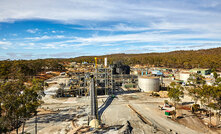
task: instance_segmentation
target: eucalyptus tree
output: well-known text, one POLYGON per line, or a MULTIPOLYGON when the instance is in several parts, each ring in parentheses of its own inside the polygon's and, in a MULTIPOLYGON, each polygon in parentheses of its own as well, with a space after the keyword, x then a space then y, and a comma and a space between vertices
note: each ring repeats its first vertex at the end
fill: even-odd
POLYGON ((176 111, 176 104, 182 100, 180 99, 184 97, 183 87, 179 84, 175 84, 177 83, 172 82, 168 88, 168 97, 173 101, 175 108, 176 111))
POLYGON ((23 122, 23 127, 24 129, 25 121, 29 118, 35 113, 37 109, 41 104, 41 98, 43 89, 42 87, 42 83, 34 79, 33 78, 32 85, 30 86, 24 85, 23 81, 16 80, 9 82, 4 83, 0 85, 0 99, 2 111, 0 123, 3 126, 0 126, 2 130, 6 130, 10 131, 14 129, 16 129, 17 134, 18 133, 18 129, 21 125, 23 122))
POLYGON ((195 104, 197 104, 197 103, 201 98, 202 96, 201 91, 203 90, 202 88, 205 84, 206 83, 203 76, 199 74, 195 73, 196 74, 191 74, 189 78, 188 79, 188 84, 192 87, 188 87, 187 89, 188 93, 192 98, 193 99, 195 104))
POLYGON ((202 90, 200 90, 200 95, 201 99, 200 97, 201 104, 205 106, 208 111, 209 109, 210 124, 211 126, 211 109, 216 109, 216 106, 214 102, 214 98, 217 96, 216 93, 216 88, 218 87, 207 85, 203 85, 202 88, 202 90))
POLYGON ((206 78, 201 75, 197 73, 193 73, 195 74, 190 74, 190 77, 188 79, 188 84, 194 87, 198 87, 206 84, 206 81, 204 79, 206 78))
POLYGON ((218 111, 217 122, 216 124, 219 125, 220 120, 221 108, 221 85, 217 86, 213 86, 213 89, 211 93, 211 96, 213 100, 212 101, 209 105, 208 103, 209 107, 210 107, 217 111, 218 111))

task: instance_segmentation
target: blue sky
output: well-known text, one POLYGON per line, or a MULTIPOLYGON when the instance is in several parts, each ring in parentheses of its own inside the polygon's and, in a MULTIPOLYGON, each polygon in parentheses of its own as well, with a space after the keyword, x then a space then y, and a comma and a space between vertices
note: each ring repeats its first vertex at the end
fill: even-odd
POLYGON ((117 53, 140 53, 163 52, 178 50, 191 50, 221 47, 221 0, 142 0, 54 0, 0 0, 0 60, 9 59, 26 59, 49 58, 67 58, 79 56, 112 54, 117 53))

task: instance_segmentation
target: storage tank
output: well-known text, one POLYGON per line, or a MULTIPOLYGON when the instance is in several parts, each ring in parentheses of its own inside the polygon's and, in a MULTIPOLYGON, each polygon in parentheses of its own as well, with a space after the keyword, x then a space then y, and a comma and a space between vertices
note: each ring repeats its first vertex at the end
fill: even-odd
POLYGON ((145 92, 158 91, 159 91, 160 83, 160 79, 157 77, 148 77, 146 77, 142 76, 138 77, 138 86, 141 90, 141 91, 145 92))

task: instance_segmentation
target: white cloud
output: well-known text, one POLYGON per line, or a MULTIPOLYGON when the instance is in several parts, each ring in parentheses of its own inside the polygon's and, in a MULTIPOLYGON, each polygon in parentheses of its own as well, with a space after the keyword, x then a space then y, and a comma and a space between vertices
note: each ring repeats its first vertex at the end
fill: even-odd
POLYGON ((56 39, 60 39, 67 38, 63 35, 59 35, 51 36, 43 35, 45 36, 33 37, 27 37, 24 39, 31 40, 37 40, 35 41, 43 40, 56 39))
POLYGON ((74 28, 72 29, 87 30, 102 31, 145 31, 150 30, 152 29, 146 26, 147 27, 138 27, 132 26, 134 27, 130 26, 126 25, 126 24, 121 23, 119 24, 107 27, 94 27, 78 28, 74 28))
POLYGON ((29 33, 35 33, 40 30, 37 28, 34 29, 27 29, 26 31, 29 33))
POLYGON ((0 47, 3 49, 9 49, 7 48, 11 47, 12 43, 7 41, 0 41, 0 47))
POLYGON ((198 34, 199 33, 193 34, 184 34, 186 33, 178 34, 170 34, 162 32, 158 31, 160 32, 144 32, 132 34, 122 34, 118 35, 102 36, 96 36, 87 38, 85 37, 80 37, 76 38, 75 42, 92 43, 106 43, 123 42, 127 42, 131 43, 138 42, 163 42, 183 40, 194 39, 202 38, 207 39, 207 38, 214 39, 219 39, 220 36, 221 38, 221 33, 219 34, 213 33, 215 34, 210 33, 206 34, 208 33, 198 34))
POLYGON ((53 44, 43 44, 45 45, 40 48, 43 49, 58 49, 58 46, 57 46, 53 44))
MULTIPOLYGON (((212 22, 215 20, 221 20, 217 18, 221 17, 220 13, 215 10, 211 10, 204 8, 202 4, 196 4, 188 0, 184 2, 179 2, 174 0, 169 2, 162 0, 157 1, 153 0, 148 1, 142 0, 138 2, 129 1, 122 0, 114 1, 92 0, 94 1, 86 0, 66 0, 62 1, 58 0, 50 1, 40 0, 36 1, 32 0, 23 0, 22 2, 19 0, 0 0, 0 7, 1 10, 0 15, 0 21, 9 21, 25 19, 43 19, 60 21, 66 23, 78 24, 82 24, 81 22, 85 20, 88 21, 117 21, 142 23, 147 22, 156 21, 169 20, 177 22, 195 21, 200 22, 212 22)), ((218 9, 217 5, 221 3, 217 0, 213 7, 214 8, 218 9)), ((209 3, 204 1, 198 3, 209 3)))
MULTIPOLYGON (((40 33, 38 28, 24 29, 30 33, 37 33, 35 38, 31 36, 21 39, 17 39, 15 43, 13 42, 14 48, 35 50, 36 49, 53 49, 59 51, 66 51, 63 49, 78 49, 87 48, 82 51, 93 51, 90 48, 94 47, 96 52, 101 49, 111 52, 118 53, 122 51, 127 52, 139 51, 140 52, 147 52, 167 51, 183 49, 185 50, 190 49, 207 48, 220 46, 221 28, 221 12, 220 8, 221 4, 221 0, 205 1, 207 0, 197 1, 188 0, 182 1, 170 0, 166 2, 163 0, 147 0, 132 1, 120 0, 116 1, 100 0, 62 0, 64 1, 56 0, 51 1, 39 0, 0 0, 0 22, 12 22, 18 20, 28 20, 37 19, 53 21, 57 23, 61 23, 76 24, 82 26, 73 29, 85 30, 89 30, 93 31, 85 34, 80 34, 77 36, 70 36, 69 31, 53 28, 49 28, 45 31, 41 30, 43 34, 38 34, 40 33), (137 44, 140 46, 134 46, 131 44, 137 44), (111 48, 108 50, 105 48, 111 48)), ((9 38, 7 41, 2 39, 0 42, 0 46, 2 49, 13 48, 9 38)), ((20 37, 22 34, 14 33, 14 36, 20 37)), ((65 28, 72 27, 75 25, 65 25, 65 28)))
POLYGON ((12 34, 12 36, 18 36, 18 34, 12 34))

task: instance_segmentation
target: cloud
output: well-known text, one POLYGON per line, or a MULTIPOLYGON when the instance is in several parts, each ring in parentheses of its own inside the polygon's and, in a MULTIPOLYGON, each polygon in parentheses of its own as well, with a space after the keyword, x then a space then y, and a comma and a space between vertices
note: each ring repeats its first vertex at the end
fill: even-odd
POLYGON ((12 43, 8 41, 0 41, 0 48, 5 49, 7 49, 12 46, 12 43))
POLYGON ((0 45, 9 46, 13 43, 5 41, 0 41, 0 45))
POLYGON ((88 55, 91 53, 75 52, 58 52, 51 54, 47 54, 41 53, 35 54, 28 52, 9 52, 5 54, 7 55, 5 56, 0 56, 0 59, 3 60, 8 59, 6 58, 15 59, 31 59, 46 58, 64 58, 75 57, 81 55, 88 55))
POLYGON ((59 35, 51 36, 43 35, 45 36, 33 37, 26 37, 25 39, 29 40, 33 40, 38 41, 43 40, 56 39, 60 39, 67 38, 63 35, 59 35))
POLYGON ((73 52, 59 52, 61 53, 56 53, 48 55, 51 57, 58 58, 66 58, 75 57, 79 55, 86 55, 90 53, 73 52))
MULTIPOLYGON (((205 33, 201 34, 195 33, 190 34, 185 33, 173 34, 169 33, 165 33, 161 31, 157 32, 144 32, 132 34, 123 34, 106 36, 102 36, 86 37, 76 37, 76 38, 75 42, 92 43, 108 43, 125 42, 129 43, 148 42, 164 42, 175 41, 184 40, 187 42, 191 39, 209 39, 207 38, 215 39, 219 39, 219 38, 221 35, 221 34, 211 33, 205 33)), ((203 42, 207 42, 205 41, 200 41, 203 42)), ((192 42, 194 42, 193 40, 192 42)))
MULTIPOLYGON (((0 48, 5 49, 11 48, 18 53, 13 56, 21 57, 24 50, 29 51, 37 50, 33 54, 32 58, 39 56, 39 51, 48 50, 52 49, 55 54, 67 57, 76 55, 76 56, 90 52, 94 54, 111 53, 116 53, 157 52, 178 50, 183 49, 183 50, 207 48, 216 47, 220 46, 221 38, 221 12, 220 8, 221 4, 220 0, 207 1, 207 0, 198 1, 186 0, 181 1, 171 0, 166 2, 163 0, 147 0, 132 1, 120 0, 116 1, 96 0, 66 0, 62 1, 58 0, 50 1, 40 0, 36 1, 32 0, 5 0, 0 0, 0 22, 11 22, 23 20, 44 20, 56 23, 56 26, 51 25, 42 29, 43 27, 36 28, 36 26, 28 29, 23 29, 27 32, 37 36, 24 37, 22 33, 10 33, 16 35, 13 39, 3 36, 8 39, 0 41, 0 48), (67 50, 77 49, 83 53, 67 52, 67 50)), ((56 57, 56 55, 51 54, 46 56, 56 57)), ((0 29, 4 29, 3 24, 0 29)))
POLYGON ((45 44, 45 45, 40 48, 43 49, 58 49, 58 46, 57 46, 53 44, 45 44))
POLYGON ((77 28, 73 27, 73 29, 86 30, 101 31, 145 31, 150 30, 152 29, 146 26, 147 27, 142 27, 138 26, 140 27, 130 26, 126 25, 126 24, 121 23, 119 24, 107 27, 91 27, 81 28, 77 28))
MULTIPOLYGON (((221 43, 221 41, 219 38, 221 34, 217 34, 205 33, 199 34, 201 33, 183 33, 175 34, 162 30, 160 31, 144 32, 132 33, 113 35, 109 35, 103 36, 105 35, 99 35, 87 37, 67 36, 44 36, 38 37, 26 38, 28 42, 26 43, 21 43, 17 45, 22 46, 26 49, 57 49, 74 48, 76 49, 85 47, 86 50, 90 50, 86 48, 89 46, 93 46, 94 49, 99 49, 99 47, 109 47, 109 50, 111 50, 110 47, 125 46, 123 45, 130 44, 137 44, 141 46, 145 44, 174 44, 171 46, 175 47, 178 45, 188 46, 188 44, 198 45, 201 44, 213 44, 213 45, 221 43), (33 43, 33 41, 39 41, 42 40, 48 40, 45 42, 37 42, 33 43), (56 41, 56 39, 62 39, 62 41, 56 41), (47 41, 50 40, 49 42, 47 41)), ((161 48, 155 47, 159 49, 161 48)))
POLYGON ((37 32, 38 31, 40 30, 37 28, 34 29, 29 29, 25 30, 29 33, 32 33, 33 34, 37 32))
POLYGON ((39 19, 54 20, 59 21, 65 23, 77 24, 82 24, 82 21, 110 21, 133 22, 142 23, 152 21, 170 20, 175 21, 187 21, 187 18, 192 21, 196 21, 195 18, 199 19, 199 21, 203 20, 212 22, 214 19, 214 17, 221 17, 220 13, 218 12, 220 1, 217 0, 215 4, 211 4, 214 9, 212 10, 205 8, 205 4, 215 3, 213 2, 209 2, 201 1, 196 4, 190 0, 179 2, 174 0, 167 2, 163 0, 156 1, 154 0, 147 1, 143 0, 136 2, 130 1, 130 2, 123 0, 113 1, 93 0, 95 1, 86 0, 80 1, 82 0, 64 0, 66 1, 54 0, 53 2, 49 1, 41 0, 36 1, 32 0, 24 0, 20 6, 16 6, 22 1, 18 0, 1 0, 0 5, 1 12, 0 15, 0 22, 7 22, 24 19, 39 19))
POLYGON ((5 54, 7 55, 11 58, 9 59, 30 59, 34 57, 35 56, 31 53, 21 53, 13 52, 9 52, 5 54))

